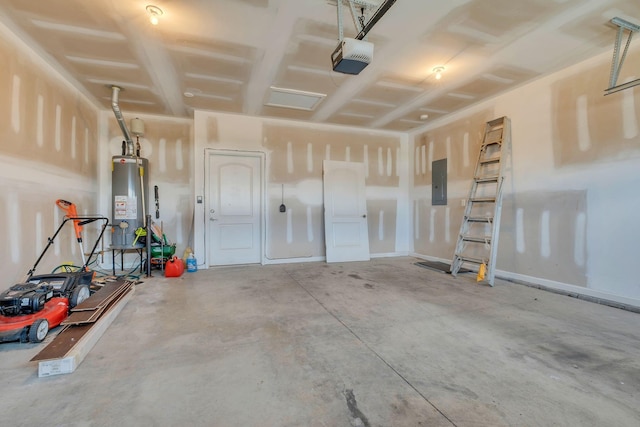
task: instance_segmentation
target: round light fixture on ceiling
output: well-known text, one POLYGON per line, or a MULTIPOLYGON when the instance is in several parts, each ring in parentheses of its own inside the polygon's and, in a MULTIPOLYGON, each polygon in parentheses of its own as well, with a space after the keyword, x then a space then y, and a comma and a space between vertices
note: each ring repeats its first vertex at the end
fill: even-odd
POLYGON ((442 73, 444 72, 445 68, 444 66, 438 66, 432 69, 434 70, 432 70, 435 74, 435 78, 436 80, 440 80, 442 77, 442 73))
POLYGON ((192 98, 198 95, 202 94, 202 92, 200 89, 192 87, 188 87, 184 89, 183 96, 187 98, 192 98))
POLYGON ((163 10, 158 7, 154 5, 147 5, 146 7, 147 13, 148 11, 150 21, 152 25, 157 25, 159 22, 159 17, 163 15, 163 10))

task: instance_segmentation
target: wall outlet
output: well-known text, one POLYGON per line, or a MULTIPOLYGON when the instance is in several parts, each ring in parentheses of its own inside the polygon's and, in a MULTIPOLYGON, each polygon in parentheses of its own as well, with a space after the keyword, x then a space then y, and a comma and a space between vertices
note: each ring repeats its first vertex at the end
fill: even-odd
POLYGON ((462 207, 466 206, 466 199, 461 199, 461 205, 462 207))

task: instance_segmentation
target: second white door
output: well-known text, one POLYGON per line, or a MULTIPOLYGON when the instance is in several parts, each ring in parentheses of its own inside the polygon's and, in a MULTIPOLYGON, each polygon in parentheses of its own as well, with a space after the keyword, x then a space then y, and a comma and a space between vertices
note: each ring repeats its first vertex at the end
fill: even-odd
POLYGON ((327 262, 364 261, 370 259, 365 187, 365 177, 364 164, 358 163, 324 160, 324 187, 325 229, 326 258, 327 262))

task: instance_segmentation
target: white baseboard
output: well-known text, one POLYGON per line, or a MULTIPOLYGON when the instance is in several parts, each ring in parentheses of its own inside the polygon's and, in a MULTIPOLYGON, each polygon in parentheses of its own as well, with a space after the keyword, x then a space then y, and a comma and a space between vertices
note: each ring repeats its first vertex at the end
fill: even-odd
POLYGON ((292 258, 270 259, 266 259, 263 261, 263 265, 269 265, 286 264, 293 263, 316 262, 322 262, 326 261, 326 257, 322 256, 318 257, 302 257, 292 258))
MULTIPOLYGON (((316 262, 326 262, 326 256, 319 256, 317 257, 301 257, 293 258, 271 259, 265 259, 262 265, 272 265, 293 263, 316 262)), ((371 254, 370 257, 372 259, 377 258, 400 257, 409 255, 405 252, 394 252, 392 253, 385 253, 371 254)))
POLYGON ((496 278, 517 282, 527 285, 539 287, 545 289, 558 291, 573 296, 582 296, 588 299, 608 305, 613 305, 609 303, 616 303, 625 306, 634 307, 640 309, 640 300, 612 294, 588 288, 536 277, 519 274, 500 270, 496 270, 496 278))
POLYGON ((408 252, 394 252, 392 253, 384 253, 370 254, 370 259, 380 258, 401 257, 405 257, 409 255, 408 252))
MULTIPOLYGON (((496 270, 495 278, 510 281, 551 291, 556 291, 565 294, 578 297, 602 304, 616 306, 621 306, 628 309, 633 308, 640 309, 640 300, 608 293, 583 287, 531 276, 500 270, 496 270)), ((414 253, 409 256, 430 261, 436 261, 451 264, 452 260, 435 257, 414 253)), ((473 271, 478 271, 470 267, 464 266, 473 271)))

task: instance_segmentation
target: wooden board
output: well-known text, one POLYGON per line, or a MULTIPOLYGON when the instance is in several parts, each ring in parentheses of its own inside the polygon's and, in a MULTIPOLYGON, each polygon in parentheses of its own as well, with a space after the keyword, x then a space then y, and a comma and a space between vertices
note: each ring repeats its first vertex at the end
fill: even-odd
POLYGON ((93 324, 68 327, 63 331, 46 347, 30 361, 38 361, 38 376, 40 377, 71 373, 77 368, 113 321, 132 297, 135 287, 130 287, 128 291, 115 303, 111 305, 99 320, 93 324))
MULTIPOLYGON (((86 323, 92 323, 90 320, 92 316, 96 313, 96 310, 88 311, 90 310, 84 310, 86 311, 73 312, 60 324, 65 325, 76 325, 86 323)), ((102 311, 100 309, 100 314, 102 311)))
POLYGON ((133 290, 134 282, 121 280, 116 285, 108 288, 92 301, 84 307, 96 306, 93 311, 85 310, 77 312, 73 312, 62 324, 64 328, 53 341, 32 359, 32 361, 50 358, 61 357, 66 352, 88 332, 92 324, 99 320, 103 314, 107 313, 122 300, 128 296, 133 290), (74 316, 76 320, 69 323, 64 323, 74 316))
POLYGON ((65 325, 79 325, 93 323, 98 320, 104 311, 110 306, 117 303, 133 285, 132 282, 125 282, 126 287, 124 285, 118 288, 106 299, 94 310, 91 311, 87 310, 77 312, 73 312, 60 324, 65 325))
POLYGON ((47 346, 31 359, 31 361, 35 361, 59 358, 62 357, 69 352, 74 345, 88 332, 91 327, 90 323, 89 325, 84 325, 72 327, 67 327, 58 334, 47 346))
POLYGON ((103 306, 105 302, 112 298, 113 293, 118 291, 121 287, 132 286, 133 282, 122 280, 108 283, 84 301, 71 309, 71 312, 86 311, 91 311, 103 306))

